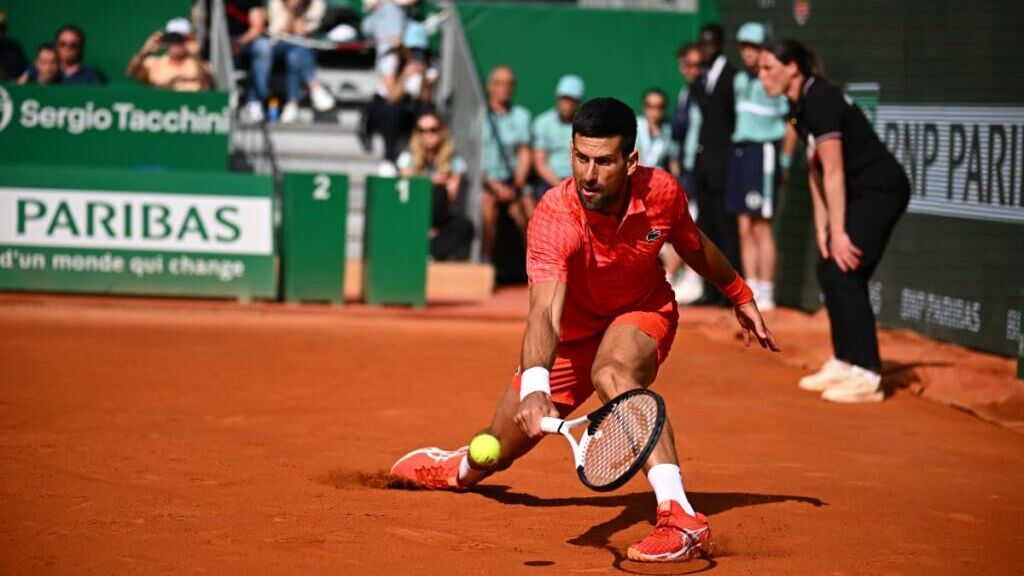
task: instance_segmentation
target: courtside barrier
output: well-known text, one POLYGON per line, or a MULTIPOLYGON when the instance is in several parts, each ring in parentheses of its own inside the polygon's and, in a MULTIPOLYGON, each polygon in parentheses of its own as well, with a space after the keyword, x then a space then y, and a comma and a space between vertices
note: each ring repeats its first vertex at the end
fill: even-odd
POLYGON ((234 297, 243 299, 275 297, 272 181, 268 177, 212 172, 182 173, 153 173, 123 170, 56 168, 48 166, 8 166, 0 170, 0 290, 234 297))
POLYGON ((31 164, 200 170, 227 170, 231 121, 227 94, 222 92, 184 93, 136 87, 21 86, 5 84, 0 86, 0 164, 31 164))
POLYGON ((366 226, 364 237, 363 295, 366 302, 372 305, 389 304, 407 304, 422 308, 426 300, 426 268, 429 251, 429 232, 432 204, 432 185, 426 178, 390 178, 371 176, 367 178, 366 199, 366 226))
POLYGON ((311 301, 338 303, 343 301, 348 200, 348 177, 344 175, 320 173, 284 173, 282 185, 283 202, 282 267, 282 283, 283 299, 290 302, 311 301))

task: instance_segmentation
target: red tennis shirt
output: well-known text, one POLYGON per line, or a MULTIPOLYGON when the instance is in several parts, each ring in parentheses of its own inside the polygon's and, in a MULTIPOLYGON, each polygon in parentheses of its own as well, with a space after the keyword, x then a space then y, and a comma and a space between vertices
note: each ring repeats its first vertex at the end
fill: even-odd
POLYGON ((666 240, 679 249, 697 250, 700 245, 699 232, 689 213, 687 197, 672 175, 660 169, 639 167, 630 178, 628 206, 622 219, 582 208, 573 178, 566 179, 545 194, 530 220, 527 235, 527 271, 530 283, 554 280, 566 284, 566 296, 561 325, 561 341, 579 340, 603 332, 617 316, 631 311, 658 310, 675 299, 658 256, 666 240))

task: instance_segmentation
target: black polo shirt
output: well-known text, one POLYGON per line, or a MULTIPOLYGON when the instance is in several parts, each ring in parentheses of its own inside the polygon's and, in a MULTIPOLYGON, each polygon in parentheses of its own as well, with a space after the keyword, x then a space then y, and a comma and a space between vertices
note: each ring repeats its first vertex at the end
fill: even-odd
POLYGON ((855 195, 868 189, 883 190, 898 188, 906 182, 906 177, 901 167, 879 138, 861 110, 856 106, 836 87, 818 78, 810 77, 805 82, 800 100, 792 107, 788 117, 802 139, 813 134, 816 144, 839 137, 842 141, 842 155, 848 194, 855 195))

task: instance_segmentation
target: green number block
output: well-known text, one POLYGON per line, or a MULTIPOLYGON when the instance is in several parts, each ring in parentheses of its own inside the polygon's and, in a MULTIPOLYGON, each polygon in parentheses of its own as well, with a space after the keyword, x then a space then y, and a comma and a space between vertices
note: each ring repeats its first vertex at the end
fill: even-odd
POLYGON ((283 296, 286 301, 316 301, 342 303, 346 254, 346 228, 348 205, 348 177, 344 175, 317 173, 286 173, 283 177, 283 223, 282 252, 283 296))
POLYGON ((366 226, 364 240, 363 296, 370 305, 391 304, 407 304, 422 308, 426 303, 426 268, 429 251, 429 230, 432 206, 432 185, 426 178, 388 178, 369 176, 367 180, 366 201, 366 226))

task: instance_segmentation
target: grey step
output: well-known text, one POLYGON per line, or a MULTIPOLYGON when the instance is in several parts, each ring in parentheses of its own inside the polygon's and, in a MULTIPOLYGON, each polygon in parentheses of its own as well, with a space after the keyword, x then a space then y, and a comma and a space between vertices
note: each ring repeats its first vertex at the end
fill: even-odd
MULTIPOLYGON (((301 155, 339 157, 352 156, 356 157, 367 155, 354 131, 341 129, 314 124, 306 126, 292 125, 285 126, 275 125, 268 131, 274 152, 279 156, 288 155, 301 155)), ((237 147, 247 152, 260 153, 264 152, 264 142, 258 128, 242 128, 237 130, 237 135, 232 137, 237 147)), ((371 155, 378 155, 379 151, 375 149, 371 155)))

